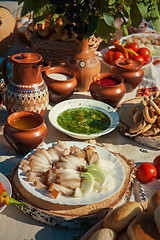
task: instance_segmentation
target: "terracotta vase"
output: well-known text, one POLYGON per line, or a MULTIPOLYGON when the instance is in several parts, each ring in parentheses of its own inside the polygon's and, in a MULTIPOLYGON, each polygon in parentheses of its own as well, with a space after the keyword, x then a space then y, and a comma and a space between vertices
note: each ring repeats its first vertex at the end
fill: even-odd
POLYGON ((34 112, 25 111, 21 111, 19 112, 15 112, 11 114, 10 114, 4 127, 4 131, 3 132, 4 136, 9 144, 14 149, 16 153, 24 155, 26 154, 35 148, 41 143, 44 141, 47 135, 47 128, 43 118, 44 117, 39 114, 34 112))
POLYGON ((42 115, 45 113, 49 100, 49 95, 47 86, 45 82, 42 77, 42 71, 47 69, 47 65, 43 70, 42 56, 38 54, 34 53, 19 53, 12 56, 9 56, 3 60, 2 65, 2 72, 4 80, 6 85, 6 89, 4 95, 4 103, 7 109, 10 113, 18 111, 31 111, 36 112, 42 115), (11 63, 12 69, 12 77, 10 80, 7 75, 7 62, 11 63))
POLYGON ((106 103, 114 107, 118 104, 125 94, 126 91, 124 83, 124 80, 120 75, 111 73, 101 73, 99 74, 98 74, 93 77, 93 81, 91 85, 90 86, 90 92, 93 98, 93 99, 101 101, 106 103), (110 79, 116 82, 116 84, 112 86, 108 86, 100 85, 97 81, 101 79, 106 79, 104 78, 110 79))
POLYGON ((139 62, 139 61, 132 59, 119 59, 121 60, 116 60, 114 64, 114 67, 112 68, 112 72, 116 73, 120 75, 124 78, 124 82, 126 87, 126 92, 128 93, 133 91, 139 84, 143 79, 144 74, 144 70, 142 68, 142 63, 139 62))
POLYGON ((69 98, 70 95, 74 92, 75 88, 77 85, 77 81, 73 72, 72 72, 68 69, 65 67, 60 67, 56 66, 58 67, 52 67, 45 71, 43 77, 48 87, 49 93, 49 98, 51 102, 56 103, 60 102, 69 98))
POLYGON ((99 73, 101 69, 101 64, 98 58, 94 53, 89 50, 88 40, 82 39, 84 40, 79 41, 79 49, 78 49, 76 54, 73 56, 68 57, 67 61, 66 62, 66 67, 67 67, 73 71, 77 80, 77 91, 84 92, 84 91, 88 91, 91 83, 92 83, 92 80, 93 76, 99 73))

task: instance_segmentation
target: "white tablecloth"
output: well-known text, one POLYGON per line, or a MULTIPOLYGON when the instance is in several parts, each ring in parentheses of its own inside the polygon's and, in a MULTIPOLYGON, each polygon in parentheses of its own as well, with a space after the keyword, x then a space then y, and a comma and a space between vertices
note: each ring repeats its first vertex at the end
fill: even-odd
MULTIPOLYGON (((81 235, 85 230, 64 229, 60 229, 48 226, 40 223, 27 216, 18 209, 13 205, 11 205, 6 207, 4 211, 0 215, 0 239, 7 240, 12 240, 10 239, 19 240, 29 240, 33 239, 42 240, 46 239, 49 240, 53 239, 57 240, 72 240, 75 235, 81 235)), ((100 145, 106 149, 115 152, 120 153, 131 160, 136 164, 147 161, 152 162, 155 157, 160 154, 160 152, 157 150, 143 146, 123 136, 115 129, 114 131, 108 134, 98 138, 91 142, 100 145)), ((5 139, 3 135, 3 127, 6 121, 8 114, 4 106, 1 112, 0 123, 0 172, 7 174, 20 162, 22 156, 16 155, 12 148, 8 144, 5 139)), ((48 119, 48 115, 50 108, 51 110, 52 105, 49 105, 45 117, 46 122, 48 129, 48 135, 45 141, 46 144, 53 142, 57 142, 58 140, 65 141, 74 141, 75 139, 71 138, 55 129, 50 123, 48 119)), ((9 51, 4 54, 4 57, 20 52, 33 51, 31 48, 27 47, 16 39, 15 43, 9 51)), ((91 98, 90 93, 74 93, 70 98, 91 98)), ((126 94, 122 100, 123 101, 135 97, 137 92, 137 88, 131 93, 126 94)), ((136 197, 136 200, 141 200, 140 196, 138 196, 136 191, 135 195, 133 194, 132 198, 136 197)), ((108 69, 102 64, 102 71, 108 71, 108 69)), ((146 189, 147 194, 148 196, 153 192, 146 189)))

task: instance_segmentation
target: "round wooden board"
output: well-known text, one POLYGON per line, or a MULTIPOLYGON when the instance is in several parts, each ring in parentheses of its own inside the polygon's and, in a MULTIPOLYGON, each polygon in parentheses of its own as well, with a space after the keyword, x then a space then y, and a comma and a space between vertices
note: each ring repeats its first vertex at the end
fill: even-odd
POLYGON ((128 201, 130 198, 132 192, 132 188, 134 176, 135 166, 132 161, 126 158, 122 155, 118 153, 113 153, 120 161, 124 169, 125 175, 125 179, 123 184, 120 190, 112 196, 102 201, 96 203, 85 205, 78 205, 74 206, 68 205, 54 204, 35 197, 24 188, 21 184, 18 178, 17 170, 18 166, 14 169, 9 177, 12 184, 14 197, 15 197, 19 200, 24 201, 25 205, 22 210, 25 213, 33 217, 34 219, 52 226, 66 227, 73 228, 82 228, 82 223, 86 223, 83 225, 85 226, 87 222, 92 226, 103 218, 107 211, 123 201, 128 201))
POLYGON ((157 149, 160 149, 160 134, 158 134, 154 136, 143 136, 142 134, 135 136, 129 132, 129 129, 133 124, 132 120, 129 113, 131 108, 134 104, 141 103, 139 102, 143 99, 141 97, 137 97, 126 101, 121 104, 117 107, 117 111, 119 115, 120 120, 119 124, 117 128, 119 132, 125 136, 130 138, 139 143, 143 145, 157 149))

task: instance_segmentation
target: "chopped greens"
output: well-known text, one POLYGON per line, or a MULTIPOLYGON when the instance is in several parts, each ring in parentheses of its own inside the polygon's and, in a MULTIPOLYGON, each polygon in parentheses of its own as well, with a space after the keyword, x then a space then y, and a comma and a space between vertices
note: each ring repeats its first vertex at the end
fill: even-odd
POLYGON ((77 133, 80 134, 85 134, 89 135, 101 132, 108 128, 110 124, 110 118, 104 113, 96 109, 90 108, 86 108, 80 107, 82 108, 76 108, 68 109, 60 114, 57 119, 58 124, 63 128, 71 132, 77 133))

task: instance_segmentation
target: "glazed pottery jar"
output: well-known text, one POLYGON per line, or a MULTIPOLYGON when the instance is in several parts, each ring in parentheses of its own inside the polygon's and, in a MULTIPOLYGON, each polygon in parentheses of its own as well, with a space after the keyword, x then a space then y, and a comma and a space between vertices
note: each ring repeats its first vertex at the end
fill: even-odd
POLYGON ((112 73, 102 73, 98 74, 93 77, 93 81, 90 86, 90 92, 93 98, 93 99, 102 101, 114 107, 116 106, 123 97, 124 96, 126 91, 124 83, 124 79, 120 75, 112 73))
POLYGON ((77 81, 73 72, 72 72, 68 69, 65 67, 52 67, 45 71, 43 77, 48 87, 49 93, 49 98, 51 102, 56 103, 60 102, 68 98, 72 94, 75 89, 77 85, 77 81))
POLYGON ((2 64, 2 72, 3 76, 6 86, 4 97, 4 102, 9 113, 20 111, 31 111, 36 112, 42 115, 45 113, 49 100, 49 96, 48 89, 45 82, 42 77, 42 71, 44 70, 42 67, 42 56, 38 54, 34 53, 19 53, 12 56, 5 58, 2 64), (9 61, 12 66, 12 77, 10 80, 7 75, 7 70, 6 66, 9 61))
POLYGON ((89 40, 82 39, 84 40, 79 41, 79 49, 77 50, 78 52, 73 56, 68 57, 67 61, 66 62, 66 67, 68 67, 74 73, 77 80, 77 86, 76 90, 82 92, 88 91, 91 83, 92 81, 93 76, 99 73, 101 69, 101 65, 100 61, 96 55, 92 52, 89 50, 88 41, 89 40))
POLYGON ((142 63, 139 62, 139 61, 131 59, 119 59, 121 60, 116 60, 114 64, 114 67, 112 68, 112 72, 119 74, 124 78, 124 80, 126 88, 126 92, 130 92, 134 90, 139 84, 143 79, 144 74, 144 70, 142 68, 142 63))
POLYGON ((26 154, 35 148, 41 143, 44 141, 47 135, 47 128, 43 118, 44 117, 39 114, 34 112, 25 111, 21 111, 19 112, 15 112, 11 114, 10 114, 4 127, 4 131, 3 134, 7 141, 10 145, 16 152, 16 153, 24 155, 26 154))

